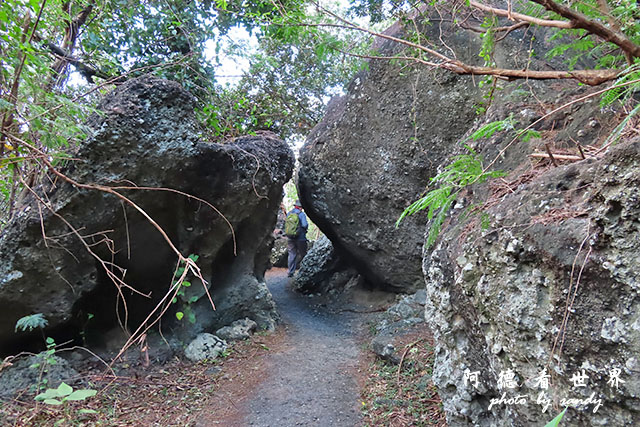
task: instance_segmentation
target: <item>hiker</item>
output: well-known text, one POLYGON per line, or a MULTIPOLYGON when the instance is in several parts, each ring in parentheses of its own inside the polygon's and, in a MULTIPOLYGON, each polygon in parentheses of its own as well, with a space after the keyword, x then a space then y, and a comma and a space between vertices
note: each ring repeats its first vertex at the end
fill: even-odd
POLYGON ((305 213, 303 212, 299 199, 294 202, 294 208, 288 213, 285 222, 284 230, 287 237, 288 259, 288 277, 292 277, 298 265, 306 254, 307 248, 307 240, 306 235, 308 227, 308 222, 305 213))

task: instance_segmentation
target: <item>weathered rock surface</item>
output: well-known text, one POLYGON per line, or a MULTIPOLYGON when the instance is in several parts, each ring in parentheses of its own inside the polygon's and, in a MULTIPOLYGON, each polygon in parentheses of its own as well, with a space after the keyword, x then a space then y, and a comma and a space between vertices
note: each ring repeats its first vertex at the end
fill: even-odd
POLYGON ((316 241, 302 261, 301 266, 292 284, 292 288, 303 293, 316 293, 325 294, 331 291, 339 291, 351 286, 362 283, 359 275, 344 258, 340 256, 334 248, 330 240, 326 236, 322 236, 319 240, 316 241))
MULTIPOLYGON (((333 244, 351 256, 359 270, 370 282, 386 286, 392 290, 411 293, 423 285, 421 265, 424 228, 424 216, 407 217, 397 229, 394 224, 405 208, 418 199, 444 162, 462 151, 461 140, 473 129, 479 116, 476 112, 488 91, 478 86, 478 79, 418 65, 379 60, 371 60, 367 70, 359 73, 351 83, 345 96, 331 101, 323 121, 310 133, 301 152, 301 166, 298 176, 301 201, 309 216, 331 240, 333 244)), ((526 68, 549 69, 549 64, 538 54, 548 49, 544 29, 513 31, 508 38, 497 44, 493 55, 497 65, 515 69, 526 68), (529 57, 527 64, 517 63, 527 46, 532 46, 538 55, 529 57)), ((432 16, 437 24, 424 29, 427 39, 444 40, 446 52, 455 51, 458 58, 469 63, 478 63, 481 42, 475 33, 447 24, 443 18, 447 2, 439 2, 440 14, 432 16)), ((510 109, 517 121, 531 123, 540 116, 545 107, 533 98, 520 110, 510 109)), ((400 45, 378 39, 376 43, 381 54, 392 55, 399 51, 400 45)), ((570 123, 567 128, 585 123, 577 117, 569 117, 566 110, 556 115, 555 123, 570 123)), ((528 81, 511 92, 514 98, 528 92, 530 87, 539 86, 536 82, 528 81)), ((391 35, 402 33, 401 23, 397 23, 384 33, 391 35)), ((600 125, 582 127, 582 135, 600 131, 600 125)), ((552 87, 549 91, 561 98, 568 95, 552 87)), ((514 165, 521 163, 527 152, 521 151, 514 165)), ((509 108, 507 100, 502 102, 505 109, 509 108)), ((556 133, 561 138, 564 129, 556 133)), ((565 66, 556 62, 555 68, 565 66)))
MULTIPOLYGON (((367 71, 360 72, 351 83, 345 96, 331 101, 324 119, 309 135, 300 154, 301 167, 298 176, 301 201, 309 216, 331 240, 334 244, 353 258, 359 270, 370 282, 396 291, 413 292, 424 285, 420 263, 424 232, 423 218, 408 217, 398 229, 394 224, 405 208, 421 194, 429 178, 435 175, 439 165, 451 155, 453 148, 476 119, 474 104, 481 100, 481 93, 474 86, 472 79, 425 67, 407 66, 380 60, 371 60, 367 71)), ((446 27, 453 34, 450 43, 472 61, 477 61, 471 54, 478 40, 462 32, 446 27)), ((398 45, 385 42, 380 44, 380 51, 386 54, 398 53, 398 45)), ((437 38, 438 25, 428 30, 437 38)))
POLYGON ((226 341, 234 341, 246 339, 250 337, 252 333, 256 331, 258 324, 252 320, 248 318, 244 318, 246 319, 241 319, 234 322, 230 325, 219 329, 216 332, 216 336, 226 341))
MULTIPOLYGON (((605 160, 579 163, 549 172, 530 158, 532 151, 546 152, 542 140, 555 150, 566 150, 601 143, 610 130, 611 113, 600 109, 595 98, 550 113, 557 107, 588 92, 575 84, 541 82, 500 83, 485 122, 507 119, 517 130, 531 125, 545 138, 514 142, 514 132, 503 132, 479 141, 466 140, 492 167, 510 174, 502 181, 465 190, 453 209, 435 251, 423 250, 425 215, 407 219, 397 231, 393 225, 405 207, 422 193, 427 183, 455 155, 465 152, 458 142, 479 128, 474 106, 482 94, 469 78, 433 71, 373 61, 351 84, 345 97, 333 101, 323 122, 313 130, 302 149, 299 185, 302 203, 311 218, 340 250, 352 256, 358 268, 369 280, 399 291, 415 290, 424 278, 417 261, 424 257, 423 269, 427 277, 426 320, 438 344, 434 375, 451 425, 538 425, 557 414, 535 403, 540 391, 531 386, 531 379, 548 365, 553 385, 548 397, 558 403, 567 396, 586 399, 594 391, 603 404, 594 415, 592 405, 583 411, 570 410, 568 425, 633 425, 638 423, 637 355, 638 349, 637 260, 638 244, 637 215, 637 146, 610 154, 605 160), (478 216, 466 223, 460 220, 465 207, 489 201, 485 208, 491 233, 482 234, 478 216), (512 371, 522 390, 499 390, 500 372, 508 374, 512 371), (586 388, 572 389, 571 376, 583 368, 592 380, 586 388), (506 398, 527 394, 526 405, 489 404, 506 393, 506 398), (618 391, 607 385, 609 375, 619 369, 625 382, 618 391), (465 382, 465 372, 481 375, 477 390, 465 382), (572 309, 565 308, 568 295, 571 302, 577 282, 581 283, 572 309), (568 328, 561 325, 565 312, 571 313, 568 328), (566 332, 552 353, 559 329, 566 332), (589 260, 581 269, 587 252, 589 260)), ((537 55, 547 49, 544 30, 535 35, 515 32, 496 48, 497 66, 524 67, 516 62, 518 48, 533 42, 537 55)), ((475 36, 445 27, 446 43, 462 56, 478 51, 475 36)), ((407 318, 387 323, 392 329, 413 321, 411 306, 399 304, 395 313, 407 318)), ((384 333, 373 343, 383 357, 393 358, 384 333)), ((530 66, 539 69, 548 68, 538 55, 530 66)), ((388 54, 390 47, 383 43, 381 50, 388 54)))
POLYGON ((395 222, 402 212, 423 190, 428 177, 433 176, 437 166, 449 155, 450 149, 474 119, 472 106, 475 100, 469 81, 441 73, 420 69, 410 69, 402 76, 398 69, 373 61, 367 73, 363 73, 353 81, 346 96, 331 103, 326 117, 308 138, 301 152, 299 179, 301 201, 309 216, 334 243, 353 256, 360 270, 371 282, 402 291, 416 290, 423 282, 419 259, 423 242, 423 222, 417 218, 408 218, 399 229, 395 229, 395 222), (414 127, 410 105, 421 112, 414 127), (414 84, 423 88, 414 97, 414 84))
POLYGON ((215 359, 227 349, 227 343, 215 335, 207 333, 201 333, 189 344, 185 350, 185 357, 194 362, 206 360, 211 360, 215 359))
POLYGON ((63 382, 72 385, 80 378, 79 374, 66 360, 54 355, 48 356, 41 352, 40 354, 21 358, 16 360, 12 360, 10 366, 3 367, 0 371, 0 400, 10 399, 19 394, 25 394, 31 396, 36 394, 37 386, 39 383, 49 388, 56 388, 63 382))
POLYGON ((424 317, 426 294, 425 290, 422 289, 411 295, 396 296, 397 302, 389 307, 378 319, 375 325, 376 334, 371 341, 371 348, 374 353, 381 358, 393 363, 399 363, 401 356, 397 351, 398 350, 394 344, 398 338, 409 333, 413 333, 425 323, 424 317))
POLYGON ((94 314, 89 328, 108 328, 117 324, 115 306, 119 305, 119 317, 135 327, 165 295, 176 267, 177 256, 161 234, 138 209, 116 197, 113 190, 129 198, 158 224, 177 249, 185 255, 196 254, 200 256, 198 263, 217 308, 214 313, 201 283, 189 276, 192 286, 170 309, 164 326, 176 332, 186 341, 202 331, 213 330, 244 317, 252 318, 262 327, 273 327, 277 313, 262 278, 268 262, 270 244, 282 193, 282 186, 291 176, 294 160, 292 152, 283 141, 267 137, 244 137, 224 145, 208 143, 202 139, 193 111, 193 98, 175 83, 151 77, 144 77, 124 83, 100 104, 101 113, 89 120, 90 136, 74 156, 79 159, 65 170, 66 175, 78 183, 117 187, 106 193, 52 177, 56 185, 37 189, 48 204, 41 209, 31 195, 13 222, 0 239, 0 338, 1 352, 10 352, 16 320, 27 314, 43 313, 49 322, 48 334, 72 334, 82 328, 88 312, 94 314), (127 314, 113 282, 107 275, 102 262, 118 277, 124 276, 126 283, 147 297, 120 286, 128 308, 127 314), (185 319, 175 324, 169 323, 174 313, 189 309, 195 314, 194 325, 185 319), (87 245, 95 255, 88 254, 87 245))
POLYGON ((640 380, 637 374, 640 368, 640 264, 638 256, 640 245, 640 139, 614 147, 601 160, 586 160, 559 167, 523 182, 487 210, 492 227, 486 232, 468 228, 462 235, 460 227, 448 227, 435 251, 425 256, 424 269, 427 276, 427 300, 426 319, 433 329, 437 346, 433 378, 444 403, 450 425, 505 426, 531 426, 551 419, 563 408, 562 399, 573 398, 591 402, 584 405, 570 408, 565 418, 567 425, 638 425, 640 421, 640 380), (524 403, 511 405, 497 402, 504 394, 507 399, 524 395, 524 403), (545 370, 552 383, 545 391, 537 380, 545 370), (557 404, 543 413, 543 404, 536 403, 540 395, 557 404), (586 387, 576 386, 574 375, 584 373, 586 387), (478 372, 478 387, 470 383, 468 375, 478 372), (509 389, 510 378, 518 385, 509 389))
POLYGON ((270 262, 273 267, 280 268, 286 268, 287 266, 288 253, 287 244, 287 239, 282 237, 279 238, 277 237, 272 248, 270 258, 270 262))

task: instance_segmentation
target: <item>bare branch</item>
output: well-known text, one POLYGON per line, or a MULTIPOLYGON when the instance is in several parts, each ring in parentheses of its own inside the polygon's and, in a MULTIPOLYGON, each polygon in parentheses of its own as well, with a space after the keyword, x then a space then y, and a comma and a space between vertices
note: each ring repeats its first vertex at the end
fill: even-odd
MULTIPOLYGON (((64 74, 63 72, 69 64, 73 64, 83 75, 91 83, 93 83, 90 76, 95 75, 96 73, 85 75, 87 67, 79 61, 72 58, 73 51, 75 48, 79 30, 85 23, 87 19, 92 12, 96 1, 92 0, 72 19, 67 20, 68 25, 65 29, 65 34, 62 45, 62 50, 64 54, 59 56, 51 67, 53 71, 53 78, 47 85, 49 89, 59 82, 64 74)), ((71 3, 68 3, 66 13, 71 15, 71 3)))
MULTIPOLYGON (((103 79, 109 79, 112 77, 106 73, 82 62, 68 53, 60 47, 50 42, 44 42, 45 46, 54 54, 57 59, 57 63, 61 63, 73 65, 80 74, 86 79, 88 83, 93 84, 93 75, 103 79)), ((57 66, 59 69, 60 65, 57 66)))
MULTIPOLYGON (((513 79, 531 79, 542 80, 565 79, 574 79, 588 85, 595 86, 616 79, 621 71, 612 69, 598 70, 551 71, 539 71, 527 69, 506 69, 490 67, 472 66, 455 61, 462 70, 461 72, 454 67, 448 69, 459 74, 484 75, 488 75, 513 79)), ((442 68, 448 68, 446 65, 442 68)))
MULTIPOLYGON (((611 10, 606 0, 597 0, 597 2, 600 12, 606 17, 610 27, 617 32, 622 33, 620 24, 616 18, 612 15, 611 10)), ((628 64, 631 65, 633 64, 633 58, 629 52, 624 51, 625 56, 628 64)))
POLYGON ((553 20, 547 20, 534 17, 527 15, 514 12, 509 7, 509 10, 500 9, 483 4, 473 0, 469 0, 469 4, 476 9, 499 16, 508 18, 510 20, 517 22, 517 21, 526 22, 537 25, 547 27, 563 28, 566 29, 574 28, 574 24, 572 22, 553 20))
POLYGON ((618 46, 626 53, 634 57, 640 57, 640 46, 636 44, 626 37, 623 33, 607 27, 601 23, 590 19, 584 15, 570 8, 551 0, 530 0, 567 19, 573 24, 573 28, 583 29, 601 38, 618 46))
MULTIPOLYGON (((328 15, 336 19, 346 25, 346 28, 351 29, 370 34, 371 35, 389 40, 400 43, 405 45, 422 51, 432 56, 445 62, 451 62, 452 59, 434 50, 422 45, 386 34, 377 32, 358 25, 341 17, 315 2, 316 7, 328 15)), ((330 24, 326 26, 335 26, 335 24, 330 24)), ((324 24, 318 24, 318 26, 324 26, 324 24)))
POLYGON ((573 105, 594 97, 602 95, 602 94, 615 88, 620 88, 640 83, 640 79, 635 79, 633 80, 613 85, 606 88, 588 94, 568 102, 553 110, 547 113, 520 131, 510 142, 506 144, 488 165, 484 167, 483 172, 489 171, 493 166, 515 142, 519 140, 520 136, 529 129, 533 129, 536 125, 552 115, 573 105))
MULTIPOLYGON (((317 6, 321 11, 338 20, 342 24, 302 24, 308 26, 318 26, 341 27, 366 33, 410 47, 421 51, 442 62, 426 61, 420 58, 410 58, 415 62, 430 66, 444 69, 460 75, 487 75, 510 79, 524 79, 547 80, 567 79, 576 80, 588 85, 595 86, 617 78, 621 71, 608 69, 604 70, 545 71, 539 71, 527 69, 508 69, 492 67, 475 66, 467 64, 459 60, 451 58, 425 46, 387 34, 378 32, 365 28, 337 15, 317 4, 317 6)), ((379 57, 371 57, 378 59, 379 57)))

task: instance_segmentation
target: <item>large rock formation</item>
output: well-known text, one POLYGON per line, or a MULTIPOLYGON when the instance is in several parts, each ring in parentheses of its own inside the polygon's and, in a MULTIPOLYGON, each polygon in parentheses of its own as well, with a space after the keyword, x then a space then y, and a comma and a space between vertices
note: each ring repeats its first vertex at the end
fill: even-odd
POLYGON ((368 71, 360 73, 350 85, 346 96, 333 100, 323 121, 311 133, 301 151, 299 178, 299 195, 308 215, 331 240, 333 244, 350 254, 368 281, 400 291, 411 291, 423 286, 420 258, 423 241, 422 218, 409 218, 396 230, 395 222, 404 210, 424 189, 429 177, 435 175, 436 169, 450 154, 453 147, 475 119, 474 102, 478 101, 478 92, 473 90, 471 80, 424 68, 411 67, 403 70, 384 61, 371 61, 368 71))
MULTIPOLYGON (((346 96, 332 100, 324 119, 309 135, 301 152, 301 167, 298 175, 301 201, 310 217, 341 251, 348 253, 369 281, 396 291, 414 291, 423 286, 423 278, 420 264, 424 235, 423 217, 407 217, 398 229, 394 224, 405 208, 418 198, 444 161, 460 151, 460 140, 473 126, 478 117, 476 107, 482 102, 484 93, 473 78, 410 63, 400 63, 382 60, 370 60, 366 71, 359 73, 350 85, 346 96)), ((446 37, 446 46, 456 51, 459 59, 478 64, 481 42, 474 33, 449 24, 439 16, 434 16, 436 24, 424 29, 426 36, 435 39, 446 37)), ((522 66, 512 62, 516 51, 522 48, 522 43, 505 40, 494 56, 503 65, 522 66)), ((392 56, 401 51, 401 45, 379 39, 376 43, 381 55, 392 56)), ((387 30, 386 34, 397 35, 404 31, 399 23, 387 30)), ((517 35, 529 40, 532 34, 515 31, 517 35)))
POLYGON ((169 317, 163 326, 180 332, 185 340, 201 331, 214 330, 240 318, 249 317, 263 327, 274 326, 275 309, 262 278, 268 260, 270 243, 284 184, 291 176, 294 159, 291 151, 283 141, 265 137, 245 137, 224 145, 208 143, 203 140, 193 112, 194 99, 176 83, 149 77, 128 81, 106 98, 90 121, 91 135, 74 156, 77 160, 63 171, 72 181, 53 176, 36 190, 37 196, 30 194, 12 224, 5 229, 0 241, 0 312, 0 348, 9 353, 16 320, 31 313, 43 313, 49 323, 48 334, 75 334, 82 328, 108 328, 125 321, 134 329, 167 292, 176 267, 177 256, 166 240, 170 240, 183 255, 195 254, 217 309, 213 312, 202 285, 193 277, 188 277, 192 285, 169 309, 169 317), (171 323, 175 311, 189 312, 182 321, 171 323), (111 190, 92 189, 77 183, 107 186, 111 190), (130 199, 136 206, 125 201, 114 192, 130 199), (110 276, 124 279, 125 285, 110 276), (94 316, 87 324, 88 312, 94 316))
MULTIPOLYGON (((353 81, 345 98, 333 101, 323 122, 311 133, 302 152, 299 182, 301 199, 309 215, 337 247, 352 256, 368 279, 401 291, 417 287, 423 279, 416 261, 422 257, 427 283, 426 321, 434 331, 436 354, 434 375, 450 425, 544 425, 566 406, 576 405, 579 398, 588 404, 568 410, 569 425, 634 425, 639 423, 638 346, 640 342, 637 260, 640 239, 637 228, 639 167, 638 142, 617 148, 605 157, 553 168, 550 161, 529 157, 534 150, 545 155, 545 144, 557 153, 579 157, 576 142, 593 155, 612 128, 612 112, 599 109, 597 97, 552 112, 558 107, 589 92, 575 83, 527 82, 500 83, 487 115, 478 123, 473 105, 483 92, 473 87, 471 78, 441 73, 375 61, 353 81), (424 216, 409 219, 397 230, 392 226, 404 208, 423 191, 428 179, 464 150, 457 142, 485 123, 506 119, 518 130, 532 124, 542 137, 515 143, 513 132, 502 132, 479 141, 466 141, 493 166, 508 173, 504 179, 466 189, 452 209, 436 248, 424 250, 424 216), (545 391, 535 382, 546 367, 551 385, 545 391), (585 387, 573 386, 583 372, 589 378, 585 387), (476 203, 484 213, 469 217, 469 208, 476 203), (538 398, 552 403, 543 414, 538 398), (622 380, 616 389, 615 374, 622 380)), ((538 54, 547 50, 544 32, 522 44, 525 34, 515 31, 498 47, 495 58, 499 66, 522 67, 514 62, 516 46, 533 44, 538 54)), ((475 36, 448 29, 446 42, 455 52, 473 50, 475 36)), ((544 61, 532 58, 531 68, 545 69, 544 61)))
MULTIPOLYGON (((369 281, 396 291, 411 292, 422 286, 421 256, 424 239, 424 217, 407 217, 397 229, 394 224, 405 208, 418 199, 443 163, 462 150, 460 142, 480 117, 477 112, 489 90, 479 87, 479 77, 464 76, 414 63, 370 60, 366 71, 360 72, 351 83, 345 96, 332 100, 322 121, 309 135, 301 152, 301 166, 298 176, 301 201, 310 217, 341 251, 348 253, 369 281)), ((470 64, 478 64, 481 41, 475 33, 447 23, 444 1, 440 4, 441 11, 433 15, 433 22, 424 29, 425 39, 443 40, 445 52, 455 51, 457 58, 470 64)), ((536 53, 545 52, 547 40, 543 31, 517 30, 496 46, 493 58, 499 66, 519 69, 524 67, 547 69, 549 65, 537 55, 529 58, 527 64, 518 63, 517 59, 529 45, 536 53)), ((381 55, 393 56, 401 51, 402 46, 380 39, 375 42, 381 55)), ((521 120, 539 116, 535 99, 530 99, 533 106, 521 120)), ((384 32, 390 35, 401 35, 404 31, 400 22, 384 32)), ((529 82, 517 90, 526 94, 529 86, 537 86, 535 82, 529 82)), ((555 68, 565 66, 560 63, 554 63, 555 68)))
POLYGON ((345 256, 340 256, 335 249, 330 241, 326 236, 322 236, 319 240, 315 241, 313 245, 304 258, 292 284, 293 289, 300 292, 314 294, 312 293, 324 294, 332 292, 335 293, 357 285, 362 285, 362 278, 353 268, 345 256))
POLYGON ((444 403, 450 425, 501 425, 530 426, 549 421, 565 406, 571 407, 566 416, 567 425, 638 425, 640 421, 640 320, 639 275, 640 227, 637 220, 640 214, 640 139, 615 147, 600 160, 587 160, 559 167, 521 184, 488 209, 491 228, 484 232, 477 228, 448 228, 436 250, 426 256, 424 262, 428 293, 426 314, 437 342, 434 379, 444 403), (551 385, 545 391, 539 381, 547 373, 551 385), (553 404, 544 413, 543 408, 549 401, 553 404), (477 385, 472 381, 474 372, 478 375, 477 385), (580 376, 585 380, 585 387, 580 386, 580 376))

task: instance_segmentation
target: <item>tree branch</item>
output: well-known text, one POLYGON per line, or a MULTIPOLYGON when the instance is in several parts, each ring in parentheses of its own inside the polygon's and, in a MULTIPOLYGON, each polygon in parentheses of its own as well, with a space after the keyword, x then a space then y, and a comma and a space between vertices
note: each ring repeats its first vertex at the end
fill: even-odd
MULTIPOLYGON (((610 27, 615 31, 620 33, 622 32, 620 24, 614 16, 612 15, 611 10, 606 0, 597 0, 598 7, 602 15, 606 17, 610 27)), ((630 52, 624 52, 628 65, 633 65, 633 57, 628 53, 630 52)))
POLYGON ((584 15, 552 0, 529 0, 535 3, 542 5, 546 9, 555 13, 567 19, 573 24, 573 28, 577 28, 582 29, 618 46, 627 54, 633 57, 640 57, 640 47, 629 39, 622 33, 607 27, 601 23, 590 19, 584 15))
MULTIPOLYGON (((60 54, 52 66, 53 74, 53 79, 46 85, 50 88, 56 85, 68 64, 74 65, 83 76, 92 84, 92 76, 97 73, 90 73, 89 69, 71 56, 75 47, 79 29, 84 25, 89 16, 92 12, 96 1, 91 1, 88 5, 81 10, 73 19, 67 20, 68 24, 66 28, 61 50, 64 54, 60 54)), ((63 10, 67 5, 68 9, 64 11, 71 16, 71 3, 63 5, 63 10)))
MULTIPOLYGON (((614 80, 618 77, 620 71, 611 69, 599 70, 550 71, 539 71, 527 69, 507 69, 488 67, 475 66, 459 63, 458 66, 462 69, 461 71, 453 67, 448 69, 459 74, 484 75, 488 75, 513 79, 534 79, 539 80, 562 79, 574 79, 591 86, 596 86, 609 81, 614 80)), ((447 69, 447 66, 442 67, 447 69)))
POLYGON ((338 20, 342 24, 302 24, 308 26, 317 26, 340 27, 359 31, 404 45, 421 51, 442 62, 427 61, 416 57, 411 60, 422 64, 447 70, 460 75, 487 75, 511 79, 533 79, 538 80, 561 79, 573 79, 588 85, 595 86, 617 78, 620 71, 611 69, 601 70, 550 71, 539 71, 527 69, 509 69, 490 67, 475 66, 467 64, 457 59, 453 59, 440 53, 435 50, 419 44, 383 33, 378 32, 365 28, 337 15, 316 3, 318 9, 338 20))
POLYGON ((100 70, 86 64, 66 52, 60 47, 50 42, 44 42, 44 44, 58 59, 57 63, 72 64, 80 74, 86 79, 88 83, 92 84, 94 83, 93 78, 95 76, 106 80, 113 77, 100 70))
POLYGON ((506 10, 493 7, 483 4, 473 0, 469 1, 470 6, 488 13, 494 14, 494 15, 508 18, 509 20, 526 22, 541 26, 570 29, 574 27, 572 22, 553 20, 548 20, 537 18, 527 15, 514 12, 510 10, 506 10))

